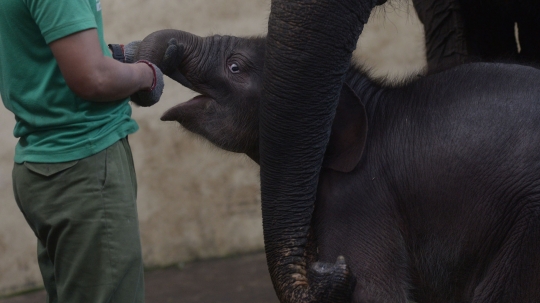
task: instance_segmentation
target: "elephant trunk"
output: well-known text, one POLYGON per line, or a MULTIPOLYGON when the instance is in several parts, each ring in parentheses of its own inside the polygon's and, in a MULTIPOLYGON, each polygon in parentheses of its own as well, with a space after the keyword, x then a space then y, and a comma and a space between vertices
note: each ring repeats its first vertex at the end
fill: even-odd
MULTIPOLYGON (((202 61, 200 57, 201 51, 204 47, 203 45, 206 39, 190 33, 178 30, 170 29, 155 31, 144 38, 140 44, 136 56, 137 60, 146 60, 155 64, 166 74, 181 84, 189 88, 193 88, 191 82, 195 79, 190 79, 180 72, 185 69, 185 65, 192 65, 202 61), (169 41, 174 38, 183 48, 183 57, 179 66, 163 66, 162 61, 169 41)), ((194 67, 189 70, 199 70, 194 67)))
POLYGON ((270 15, 265 60, 263 93, 260 112, 260 145, 261 191, 265 247, 270 274, 277 294, 281 302, 326 302, 330 303, 349 302, 355 285, 355 279, 341 256, 335 264, 319 263, 308 264, 309 260, 316 258, 316 249, 310 249, 309 232, 320 170, 345 73, 349 67, 351 56, 364 25, 378 0, 302 1, 273 0, 270 15))

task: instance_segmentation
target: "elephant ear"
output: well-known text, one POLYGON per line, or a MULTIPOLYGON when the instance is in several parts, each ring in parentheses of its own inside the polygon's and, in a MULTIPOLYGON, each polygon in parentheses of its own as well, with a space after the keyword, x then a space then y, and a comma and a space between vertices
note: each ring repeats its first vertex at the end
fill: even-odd
POLYGON ((362 156, 366 143, 368 127, 367 115, 364 105, 356 94, 347 84, 343 84, 332 127, 331 134, 323 163, 323 167, 329 168, 341 172, 350 172, 357 166, 362 156))

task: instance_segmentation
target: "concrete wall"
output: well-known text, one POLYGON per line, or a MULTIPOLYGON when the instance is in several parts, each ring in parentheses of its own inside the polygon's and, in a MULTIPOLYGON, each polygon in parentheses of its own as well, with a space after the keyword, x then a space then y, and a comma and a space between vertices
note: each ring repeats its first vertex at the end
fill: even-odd
MULTIPOLYGON (((263 249, 260 204, 258 169, 247 157, 220 151, 183 130, 174 123, 164 123, 159 120, 160 114, 176 103, 188 100, 194 93, 168 80, 162 101, 152 108, 134 108, 134 116, 140 126, 140 131, 130 137, 138 176, 139 188, 138 205, 145 263, 147 267, 163 266, 202 258, 217 257, 263 249)), ((265 33, 270 0, 103 0, 106 41, 123 43, 142 38, 153 31, 166 28, 183 29, 199 35, 219 34, 256 35, 265 33)), ((11 172, 14 146, 16 142, 12 135, 14 117, 5 108, 0 107, 0 244, 0 295, 40 286, 41 280, 36 260, 35 238, 16 205, 11 188, 11 172)), ((381 76, 399 77, 421 69, 424 65, 422 29, 410 5, 401 5, 395 8, 386 6, 386 15, 380 11, 372 17, 361 38, 356 56, 358 60, 373 68, 373 74, 381 76)))

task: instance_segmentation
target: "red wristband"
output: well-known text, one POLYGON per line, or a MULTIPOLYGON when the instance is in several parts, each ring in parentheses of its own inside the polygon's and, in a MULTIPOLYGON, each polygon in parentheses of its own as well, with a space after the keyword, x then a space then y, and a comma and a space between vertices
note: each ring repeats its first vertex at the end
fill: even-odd
POLYGON ((156 86, 157 79, 156 71, 153 64, 146 60, 140 60, 135 63, 143 63, 147 65, 152 69, 153 73, 153 82, 151 88, 146 91, 153 91, 156 86))

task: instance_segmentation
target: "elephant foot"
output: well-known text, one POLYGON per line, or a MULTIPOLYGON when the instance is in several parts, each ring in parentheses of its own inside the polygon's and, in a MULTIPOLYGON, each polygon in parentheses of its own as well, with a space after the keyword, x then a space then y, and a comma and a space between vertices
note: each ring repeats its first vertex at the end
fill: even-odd
POLYGON ((350 302, 356 284, 356 280, 350 269, 347 265, 343 256, 339 256, 334 264, 329 263, 317 262, 313 263, 309 269, 307 274, 308 280, 311 284, 311 288, 314 292, 314 297, 317 298, 317 302, 332 303, 350 302))

